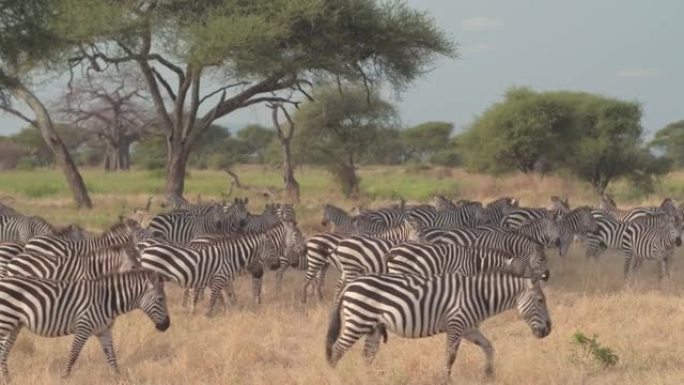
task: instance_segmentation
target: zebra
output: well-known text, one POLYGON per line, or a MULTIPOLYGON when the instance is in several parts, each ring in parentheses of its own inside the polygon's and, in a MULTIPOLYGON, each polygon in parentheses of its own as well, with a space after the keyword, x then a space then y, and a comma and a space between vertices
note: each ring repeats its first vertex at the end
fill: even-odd
POLYGON ((522 235, 548 248, 562 248, 561 226, 557 221, 547 218, 539 218, 525 223, 511 232, 522 235))
POLYGON ((371 229, 363 230, 356 229, 359 233, 364 231, 368 233, 377 232, 381 232, 389 228, 401 225, 408 215, 407 210, 402 206, 395 208, 384 208, 377 210, 360 210, 357 216, 355 216, 356 220, 367 219, 371 223, 378 223, 379 228, 375 230, 371 229))
POLYGON ((417 231, 407 222, 399 228, 394 228, 389 232, 372 236, 368 235, 359 235, 346 238, 339 242, 338 246, 333 253, 332 257, 339 265, 341 273, 337 283, 334 297, 336 301, 341 291, 348 282, 363 274, 375 273, 380 274, 387 272, 386 263, 384 257, 391 248, 406 241, 417 241, 421 240, 417 231))
POLYGON ((570 210, 566 202, 555 196, 551 198, 551 208, 533 208, 521 207, 511 210, 502 218, 501 223, 502 226, 514 229, 519 227, 524 223, 530 220, 541 218, 559 219, 570 211, 570 210))
MULTIPOLYGON (((254 233, 246 233, 251 234, 262 235, 270 239, 275 248, 278 260, 278 267, 276 273, 276 293, 280 294, 285 270, 291 263, 292 254, 297 254, 297 250, 303 252, 305 247, 305 242, 302 233, 298 228, 296 222, 286 221, 277 224, 266 231, 254 233)), ((208 245, 219 243, 226 239, 229 240, 234 237, 210 236, 196 237, 190 242, 189 247, 198 248, 208 245)))
POLYGON ((277 214, 281 222, 282 221, 289 221, 296 222, 296 213, 293 205, 291 204, 281 204, 277 206, 277 214))
POLYGON ((475 244, 475 240, 485 231, 480 228, 473 229, 467 228, 458 228, 450 230, 436 229, 422 229, 420 233, 420 239, 429 243, 444 243, 457 244, 463 246, 472 246, 475 244))
POLYGON ((24 249, 31 254, 46 255, 56 257, 62 257, 81 256, 86 255, 98 250, 116 246, 120 246, 133 243, 137 233, 141 231, 140 224, 136 221, 132 219, 123 219, 123 221, 116 224, 109 229, 98 236, 76 241, 53 236, 46 236, 36 237, 27 242, 24 249))
POLYGON ((331 255, 338 245, 344 236, 333 233, 319 233, 307 238, 306 247, 307 269, 302 287, 300 293, 300 301, 305 304, 307 300, 307 290, 313 280, 317 277, 316 290, 319 300, 323 299, 322 289, 324 286, 324 281, 328 266, 331 262, 336 265, 337 269, 341 269, 336 259, 332 258, 331 255))
POLYGON ((627 277, 631 271, 637 272, 643 260, 657 260, 660 266, 659 275, 659 281, 665 276, 670 277, 670 270, 672 262, 673 251, 675 246, 681 246, 682 242, 681 238, 682 230, 679 224, 674 219, 670 218, 668 222, 665 226, 657 227, 653 227, 637 222, 631 222, 624 230, 621 241, 621 248, 625 256, 624 265, 624 276, 627 277))
POLYGON ((659 214, 666 214, 672 217, 681 223, 683 219, 682 214, 672 199, 668 198, 664 199, 659 207, 641 207, 625 210, 618 209, 613 199, 608 195, 604 193, 600 205, 600 210, 618 220, 625 222, 630 222, 638 218, 659 214))
POLYGON ((663 214, 639 217, 630 222, 623 222, 618 220, 611 216, 606 216, 594 217, 597 224, 597 228, 595 232, 585 234, 584 239, 584 243, 586 250, 584 255, 588 258, 597 258, 607 249, 622 250, 622 237, 626 228, 631 223, 640 223, 650 227, 665 227, 670 220, 668 216, 663 214))
POLYGON ((560 232, 560 243, 558 244, 559 256, 564 257, 567 253, 571 244, 576 237, 580 238, 585 237, 589 234, 592 234, 598 230, 598 224, 596 219, 592 213, 592 208, 583 205, 572 210, 557 221, 560 232))
POLYGON ((87 279, 94 279, 113 272, 122 272, 136 269, 140 267, 136 252, 123 247, 117 247, 94 251, 88 255, 78 256, 70 258, 56 258, 52 256, 41 254, 22 253, 13 258, 5 267, 5 276, 26 276, 56 280, 69 281, 87 279))
POLYGON ((246 233, 253 232, 262 232, 276 225, 281 222, 278 212, 278 205, 274 204, 266 204, 263 212, 259 215, 248 214, 247 218, 246 218, 241 230, 246 233))
POLYGON ((18 255, 23 252, 24 248, 24 244, 20 242, 4 242, 0 244, 0 278, 4 277, 6 273, 6 267, 9 262, 18 255))
POLYGON ((407 242, 394 247, 384 256, 389 274, 413 274, 425 277, 441 274, 447 274, 456 273, 464 275, 471 275, 496 271, 507 272, 519 276, 532 276, 533 274, 521 259, 515 258, 510 254, 499 250, 465 247, 453 244, 430 244, 411 242, 407 242))
POLYGON ((461 205, 454 209, 437 210, 436 214, 431 222, 421 222, 421 228, 438 228, 446 230, 450 230, 458 228, 469 227, 475 227, 481 224, 484 220, 484 210, 480 202, 469 202, 461 205))
POLYGON ((55 228, 44 219, 37 216, 24 216, 0 215, 0 242, 9 241, 27 242, 32 238, 37 236, 54 234, 55 228))
POLYGON ((543 245, 521 234, 506 232, 490 232, 482 232, 475 240, 473 247, 499 250, 513 254, 515 257, 520 258, 527 264, 535 275, 547 281, 550 276, 543 245))
POLYGON ((500 224, 502 219, 506 215, 511 211, 518 208, 518 202, 516 199, 509 197, 502 197, 487 204, 484 208, 484 224, 491 224, 496 225, 500 224))
POLYGON ((330 204, 325 204, 323 208, 323 216, 320 223, 325 227, 331 224, 331 229, 333 233, 348 235, 354 232, 354 228, 352 220, 354 218, 346 212, 340 208, 330 204))
POLYGON ((222 213, 213 212, 211 215, 196 215, 186 212, 174 212, 157 214, 152 218, 148 227, 156 237, 160 237, 177 244, 186 244, 194 237, 207 234, 228 233, 232 233, 238 230, 243 226, 248 214, 246 207, 247 199, 240 199, 236 198, 232 205, 225 205, 222 213))
POLYGON ((13 208, 1 202, 0 203, 0 216, 25 216, 13 208))
POLYGON ((97 336, 109 365, 114 371, 118 372, 118 366, 114 350, 112 336, 112 327, 117 316, 140 308, 155 324, 156 329, 163 332, 169 328, 170 322, 162 278, 158 274, 143 270, 123 273, 114 273, 94 280, 72 281, 57 281, 28 277, 5 277, 0 282, 0 369, 5 379, 9 377, 7 361, 11 349, 21 329, 25 327, 36 334, 45 337, 75 336, 67 362, 62 371, 62 377, 67 377, 88 338, 93 335, 97 336))
POLYGON ((432 198, 433 205, 436 209, 438 211, 456 210, 459 206, 449 199, 442 195, 438 195, 432 198))
POLYGON ((405 338, 423 338, 443 333, 447 333, 446 371, 449 378, 462 338, 480 346, 486 358, 485 373, 492 376, 494 350, 491 343, 479 330, 480 323, 495 315, 515 307, 531 329, 534 337, 543 338, 551 333, 552 324, 542 288, 537 280, 498 273, 471 276, 452 274, 439 275, 426 278, 412 275, 370 275, 357 278, 344 289, 332 312, 326 338, 326 360, 333 369, 345 353, 357 340, 366 335, 363 354, 367 362, 372 362, 377 354, 381 337, 387 342, 387 329, 405 338))
MULTIPOLYGON (((192 289, 192 299, 189 312, 194 313, 197 300, 200 291, 207 287, 211 287, 211 295, 206 315, 211 316, 218 297, 228 284, 245 270, 251 273, 253 278, 253 296, 256 303, 261 303, 261 278, 264 272, 264 266, 271 268, 277 267, 278 262, 273 244, 268 238, 261 235, 249 235, 227 239, 222 242, 199 249, 193 249, 161 242, 155 242, 147 243, 143 246, 140 259, 142 267, 158 273, 177 283, 180 287, 192 289)), ((232 292, 225 292, 230 299, 232 292)))
POLYGON ((436 208, 430 205, 419 205, 417 206, 410 207, 407 209, 408 213, 408 217, 420 223, 424 226, 429 226, 429 224, 434 223, 437 213, 436 208))

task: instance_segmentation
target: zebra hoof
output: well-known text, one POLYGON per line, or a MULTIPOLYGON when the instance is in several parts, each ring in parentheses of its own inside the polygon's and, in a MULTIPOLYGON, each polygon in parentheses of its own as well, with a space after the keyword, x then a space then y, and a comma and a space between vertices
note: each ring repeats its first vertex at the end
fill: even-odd
POLYGON ((486 367, 484 371, 485 377, 489 378, 493 378, 494 376, 494 371, 492 367, 486 367))

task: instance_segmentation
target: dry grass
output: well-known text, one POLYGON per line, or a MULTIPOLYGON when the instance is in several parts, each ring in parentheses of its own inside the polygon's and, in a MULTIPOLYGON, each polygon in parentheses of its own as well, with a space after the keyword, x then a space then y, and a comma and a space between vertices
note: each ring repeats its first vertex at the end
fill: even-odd
MULTIPOLYGON (((9 362, 14 384, 120 384, 434 384, 440 381, 444 359, 445 335, 421 340, 409 340, 390 335, 389 343, 383 346, 374 367, 367 367, 360 358, 361 344, 356 345, 333 371, 326 365, 323 352, 329 312, 329 299, 319 304, 315 299, 303 308, 294 297, 304 273, 287 270, 283 294, 277 299, 273 292, 274 276, 266 275, 264 302, 259 308, 250 304, 250 281, 246 278, 240 279, 236 288, 240 304, 212 318, 201 315, 191 316, 179 306, 180 290, 169 286, 172 326, 166 333, 159 333, 140 311, 122 316, 114 327, 115 346, 123 373, 117 376, 109 370, 96 339, 89 341, 68 381, 59 380, 59 372, 68 354, 71 337, 52 339, 37 337, 24 329, 10 356, 9 362)), ((482 375, 484 360, 479 348, 467 343, 462 344, 454 369, 454 383, 531 384, 654 384, 681 384, 684 376, 684 267, 682 250, 677 251, 671 281, 658 285, 655 265, 645 264, 638 281, 626 286, 622 278, 622 259, 617 253, 608 253, 598 261, 585 261, 581 248, 575 247, 565 261, 550 253, 552 276, 546 290, 554 327, 550 336, 542 340, 534 338, 525 323, 512 311, 486 321, 482 328, 496 348, 495 379, 489 380, 482 375), (570 340, 577 329, 588 335, 597 334, 600 342, 616 351, 620 358, 618 366, 606 370, 582 355, 570 340)), ((487 199, 501 195, 516 195, 526 204, 545 204, 550 194, 570 195, 573 204, 590 203, 596 199, 584 188, 558 178, 527 180, 523 177, 500 179, 470 175, 456 170, 442 178, 458 180, 458 195, 487 199)), ((76 220, 94 227, 113 220, 123 204, 127 207, 144 206, 146 194, 117 195, 95 194, 97 208, 93 213, 72 210, 66 198, 17 199, 19 208, 31 213, 44 215, 61 224, 76 220)), ((298 211, 303 230, 308 233, 317 229, 321 202, 336 200, 331 188, 314 195, 303 192, 305 199, 298 211)), ((331 294, 335 276, 331 272, 326 293, 331 294)), ((341 206, 350 207, 357 203, 339 200, 341 206)), ((388 202, 392 199, 380 197, 379 201, 388 202)), ((659 201, 655 196, 649 202, 659 201)))

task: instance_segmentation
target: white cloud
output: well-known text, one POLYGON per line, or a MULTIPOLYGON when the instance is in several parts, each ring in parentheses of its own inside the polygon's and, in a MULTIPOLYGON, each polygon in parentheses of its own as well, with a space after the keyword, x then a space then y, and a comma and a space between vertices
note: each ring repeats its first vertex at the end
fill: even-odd
POLYGON ((484 17, 471 17, 473 18, 464 19, 461 23, 461 28, 466 31, 480 31, 491 30, 500 28, 503 24, 498 18, 484 17))
POLYGON ((459 46, 459 50, 463 55, 468 56, 474 54, 482 53, 492 51, 494 47, 486 43, 474 43, 472 44, 466 44, 460 47, 459 46))
POLYGON ((617 72, 616 75, 617 77, 626 78, 644 78, 653 76, 657 73, 654 69, 644 68, 632 68, 630 69, 624 69, 617 72))

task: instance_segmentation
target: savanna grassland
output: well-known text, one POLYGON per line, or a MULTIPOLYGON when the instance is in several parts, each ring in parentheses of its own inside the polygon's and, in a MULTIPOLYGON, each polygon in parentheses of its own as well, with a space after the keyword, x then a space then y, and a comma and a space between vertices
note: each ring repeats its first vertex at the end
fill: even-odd
MULTIPOLYGON (((188 314, 180 305, 180 290, 168 286, 172 328, 160 334, 140 311, 120 317, 114 328, 115 347, 123 374, 115 376, 108 368, 98 343, 93 339, 86 346, 69 380, 59 380, 59 371, 67 356, 72 337, 55 339, 39 338, 24 329, 8 361, 14 384, 116 384, 435 384, 441 381, 445 344, 444 335, 422 340, 409 340, 390 335, 388 344, 382 346, 376 363, 368 368, 360 358, 361 344, 357 344, 342 360, 336 370, 329 369, 324 359, 323 350, 335 272, 330 268, 325 300, 301 305, 296 296, 304 274, 300 271, 287 270, 283 293, 276 299, 273 274, 265 277, 263 305, 251 305, 250 282, 245 276, 237 282, 238 304, 212 318, 188 314)), ((478 346, 462 343, 454 368, 453 383, 464 384, 684 384, 684 252, 677 250, 671 280, 658 285, 655 265, 646 263, 637 280, 626 285, 622 277, 622 257, 610 251, 596 261, 586 261, 581 246, 576 244, 563 261, 553 251, 548 253, 552 274, 545 290, 553 322, 553 331, 546 339, 537 340, 514 310, 484 322, 482 330, 496 347, 495 379, 486 379, 482 372, 484 359, 478 346), (605 369, 571 342, 575 331, 597 336, 600 343, 613 349, 620 357, 615 367, 605 369)), ((329 201, 347 209, 355 205, 378 206, 403 197, 411 203, 428 201, 435 193, 486 201, 505 195, 518 197, 523 205, 545 205, 550 195, 570 196, 571 206, 598 202, 589 186, 568 178, 493 177, 468 174, 460 170, 414 167, 369 167, 361 170, 364 200, 345 201, 329 176, 319 169, 302 168, 296 172, 302 188, 302 202, 296 210, 304 235, 320 230, 321 205, 329 201)), ((84 176, 96 207, 90 211, 75 211, 60 173, 52 170, 0 173, 0 198, 22 212, 40 215, 59 225, 76 222, 91 230, 101 229, 116 221, 117 216, 130 214, 134 208, 144 207, 149 197, 158 195, 164 185, 161 173, 141 171, 107 175, 98 170, 84 170, 84 176)), ((663 196, 684 197, 684 174, 671 174, 663 180, 656 194, 646 197, 636 195, 626 184, 617 183, 611 192, 622 206, 658 203, 663 196)), ((219 198, 229 185, 226 174, 213 171, 192 171, 186 182, 186 196, 193 200, 219 198)), ((263 187, 281 185, 278 170, 247 166, 235 169, 244 184, 263 187)), ((233 189, 233 196, 250 196, 250 210, 260 213, 264 199, 258 193, 233 189)), ((151 209, 159 210, 156 198, 151 209)))

